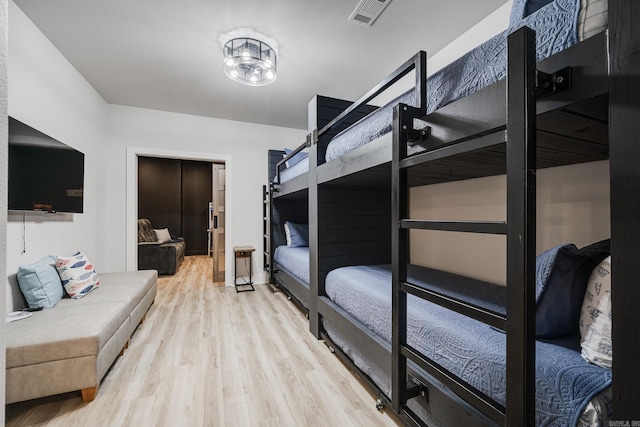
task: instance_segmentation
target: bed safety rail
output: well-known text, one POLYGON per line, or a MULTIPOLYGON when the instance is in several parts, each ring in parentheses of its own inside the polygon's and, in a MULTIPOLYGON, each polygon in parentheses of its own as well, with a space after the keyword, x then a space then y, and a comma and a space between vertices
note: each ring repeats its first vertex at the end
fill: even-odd
MULTIPOLYGON (((276 175, 275 173, 277 183, 281 183, 281 179, 280 174, 283 164, 284 165, 292 158, 307 148, 311 147, 312 134, 308 134, 305 141, 300 145, 293 150, 281 160, 276 164, 276 175)), ((273 191, 278 193, 279 189, 279 185, 273 185, 273 191)))
POLYGON ((420 51, 408 60, 373 88, 318 131, 313 133, 314 138, 312 143, 317 143, 318 139, 325 134, 336 128, 348 118, 366 104, 397 82, 411 71, 415 70, 415 89, 417 93, 418 109, 423 113, 419 116, 424 116, 426 109, 426 52, 420 51))
POLYGON ((392 280, 393 321, 392 346, 392 407, 407 424, 422 425, 418 417, 406 405, 414 390, 407 390, 407 362, 411 360, 444 385, 454 394, 474 407, 480 417, 500 425, 519 426, 530 426, 535 424, 535 234, 536 108, 535 32, 523 27, 508 37, 507 128, 495 129, 480 137, 469 139, 407 158, 407 146, 414 119, 422 113, 416 109, 402 104, 394 108, 392 179, 392 280), (421 229, 506 235, 507 245, 507 316, 422 288, 409 282, 407 276, 409 233, 410 229, 421 229), (408 170, 415 166, 428 167, 429 163, 436 160, 484 149, 506 142, 507 198, 507 221, 486 222, 460 221, 422 221, 409 219, 408 202, 408 170), (490 325, 506 332, 506 406, 502 405, 407 344, 407 297, 409 293, 490 325))

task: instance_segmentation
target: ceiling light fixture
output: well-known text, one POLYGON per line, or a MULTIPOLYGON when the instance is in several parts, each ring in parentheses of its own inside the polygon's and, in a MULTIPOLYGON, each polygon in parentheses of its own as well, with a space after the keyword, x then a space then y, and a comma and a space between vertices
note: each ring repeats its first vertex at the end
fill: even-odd
POLYGON ((242 37, 229 40, 224 45, 223 51, 224 57, 224 71, 232 80, 252 86, 261 86, 269 84, 276 80, 277 72, 277 57, 276 52, 271 46, 257 39, 246 37, 242 37))

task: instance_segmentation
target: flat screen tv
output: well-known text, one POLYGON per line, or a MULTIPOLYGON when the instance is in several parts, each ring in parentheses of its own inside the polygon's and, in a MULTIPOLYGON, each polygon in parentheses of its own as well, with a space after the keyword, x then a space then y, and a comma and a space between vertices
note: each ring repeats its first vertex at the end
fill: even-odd
POLYGON ((8 140, 8 210, 13 211, 36 211, 52 213, 83 213, 84 163, 84 154, 41 132, 11 117, 9 117, 8 140))

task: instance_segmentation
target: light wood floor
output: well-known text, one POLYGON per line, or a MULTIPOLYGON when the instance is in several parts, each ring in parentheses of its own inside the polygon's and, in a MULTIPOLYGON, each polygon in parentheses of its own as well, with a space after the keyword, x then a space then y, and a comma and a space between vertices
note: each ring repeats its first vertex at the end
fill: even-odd
POLYGON ((84 404, 78 392, 13 404, 6 407, 6 426, 322 426, 398 426, 396 419, 375 409, 375 398, 321 341, 316 340, 308 331, 308 323, 303 313, 279 291, 266 284, 255 286, 256 292, 236 293, 234 289, 212 284, 211 258, 188 256, 176 276, 159 279, 157 297, 144 322, 133 335, 130 346, 114 364, 103 380, 95 401, 84 404))

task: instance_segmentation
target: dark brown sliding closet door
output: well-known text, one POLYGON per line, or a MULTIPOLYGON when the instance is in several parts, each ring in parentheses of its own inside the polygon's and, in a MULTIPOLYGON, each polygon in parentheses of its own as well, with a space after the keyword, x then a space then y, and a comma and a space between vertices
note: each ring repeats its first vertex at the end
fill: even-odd
POLYGON ((181 208, 182 203, 181 184, 181 161, 174 159, 138 157, 138 218, 148 218, 155 229, 168 228, 172 234, 181 235, 182 231, 181 208))
POLYGON ((209 227, 208 205, 212 197, 212 163, 208 162, 182 160, 182 231, 187 243, 185 255, 208 255, 208 236, 207 231, 209 227))
POLYGON ((212 162, 160 158, 138 157, 138 218, 148 218, 155 229, 168 228, 171 234, 184 237, 186 244, 185 255, 208 255, 208 237, 207 230, 209 226, 208 211, 208 205, 212 197, 212 162))

